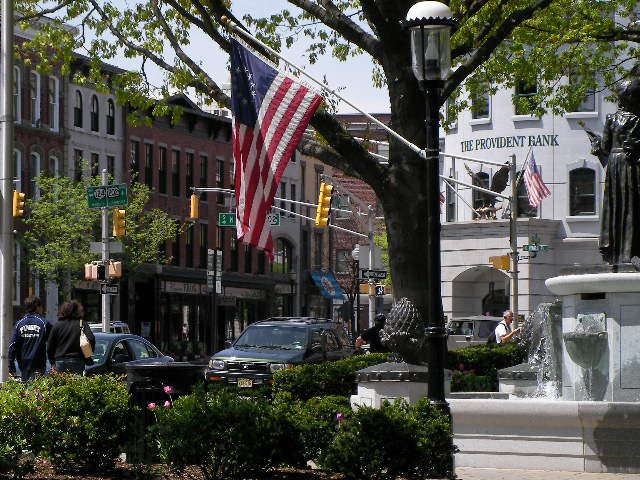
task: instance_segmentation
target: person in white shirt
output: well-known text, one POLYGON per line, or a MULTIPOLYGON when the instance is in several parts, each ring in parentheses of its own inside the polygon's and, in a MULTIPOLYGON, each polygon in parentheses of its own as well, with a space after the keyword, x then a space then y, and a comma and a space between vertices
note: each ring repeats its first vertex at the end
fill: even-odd
POLYGON ((503 313, 503 321, 499 322, 495 330, 496 343, 506 343, 510 341, 513 337, 518 335, 520 331, 520 328, 512 329, 511 325, 513 321, 514 315, 511 310, 508 310, 503 313))

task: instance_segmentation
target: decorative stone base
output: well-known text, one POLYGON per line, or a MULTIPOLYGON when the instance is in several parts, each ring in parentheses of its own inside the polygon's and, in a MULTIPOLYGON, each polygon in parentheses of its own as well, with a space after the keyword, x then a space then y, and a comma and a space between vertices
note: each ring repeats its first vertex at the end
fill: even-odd
POLYGON ((538 373, 538 369, 526 363, 503 369, 498 371, 499 387, 500 392, 518 397, 528 397, 532 396, 536 393, 538 386, 537 379, 538 373))

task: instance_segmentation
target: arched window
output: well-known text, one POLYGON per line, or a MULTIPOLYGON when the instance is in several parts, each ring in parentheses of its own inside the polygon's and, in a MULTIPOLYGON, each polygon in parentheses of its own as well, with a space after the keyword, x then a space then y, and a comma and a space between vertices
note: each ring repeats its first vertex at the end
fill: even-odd
POLYGON ((110 98, 107 102, 107 111, 106 124, 107 134, 111 135, 115 134, 115 108, 114 101, 110 98))
POLYGON ((75 93, 74 114, 74 126, 82 128, 83 126, 83 101, 81 92, 77 89, 75 93))
POLYGON ((569 215, 573 216, 596 215, 596 174, 595 170, 588 168, 577 168, 569 172, 569 190, 570 194, 569 203, 569 215))
POLYGON ((274 258, 271 267, 272 272, 283 273, 288 273, 293 270, 293 266, 292 262, 293 258, 293 247, 291 243, 285 239, 279 238, 275 241, 274 258))
POLYGON ((58 156, 56 155, 50 155, 49 160, 49 174, 52 176, 61 176, 62 174, 61 163, 58 156))
POLYGON ((15 122, 20 122, 22 117, 21 112, 21 72, 19 66, 14 66, 13 69, 14 74, 13 83, 13 117, 15 122))
POLYGON ((99 132, 99 104, 97 96, 93 95, 91 102, 91 111, 90 115, 91 131, 99 132))
MULTIPOLYGON (((517 217, 537 217, 537 208, 530 205, 529 201, 529 197, 527 191, 524 181, 520 181, 517 188, 517 217)), ((520 175, 520 171, 516 177, 518 179, 520 175)))
MULTIPOLYGON (((488 189, 490 185, 490 180, 489 173, 483 172, 478 172, 474 174, 472 184, 483 188, 488 189)), ((484 205, 485 194, 483 192, 473 189, 473 208, 476 209, 483 207, 484 205)))

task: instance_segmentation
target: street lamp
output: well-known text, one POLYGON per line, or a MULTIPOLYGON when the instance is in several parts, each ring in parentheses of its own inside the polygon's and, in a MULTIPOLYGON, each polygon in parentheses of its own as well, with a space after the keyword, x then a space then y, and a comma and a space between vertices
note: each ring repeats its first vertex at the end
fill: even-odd
POLYGON ((448 412, 448 406, 444 393, 444 370, 446 333, 442 308, 441 289, 440 235, 439 170, 439 120, 440 90, 450 69, 450 29, 454 24, 449 6, 436 1, 422 1, 412 6, 408 11, 404 26, 409 28, 411 36, 412 69, 425 94, 426 104, 425 124, 426 128, 425 158, 426 162, 426 192, 427 226, 428 232, 426 258, 427 262, 427 327, 426 332, 428 371, 428 393, 432 403, 438 404, 448 412))
POLYGON ((359 269, 359 257, 360 245, 356 244, 353 249, 351 254, 354 261, 354 277, 356 301, 356 308, 351 310, 354 310, 352 332, 352 336, 354 339, 359 329, 360 294, 359 269))

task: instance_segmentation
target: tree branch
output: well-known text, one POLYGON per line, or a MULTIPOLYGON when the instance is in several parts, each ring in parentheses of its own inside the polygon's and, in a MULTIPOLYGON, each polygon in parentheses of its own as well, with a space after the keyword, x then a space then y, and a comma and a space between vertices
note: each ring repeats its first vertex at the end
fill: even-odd
POLYGON ((19 21, 28 21, 41 18, 44 16, 52 14, 67 6, 75 0, 66 0, 61 3, 55 6, 45 9, 39 11, 31 14, 21 14, 19 21))
POLYGON ((165 0, 165 2, 171 6, 182 16, 187 20, 202 30, 206 34, 224 50, 228 51, 230 47, 227 38, 220 34, 213 22, 209 13, 201 2, 197 0, 192 0, 192 5, 199 11, 201 19, 191 13, 186 9, 176 0, 165 0))

